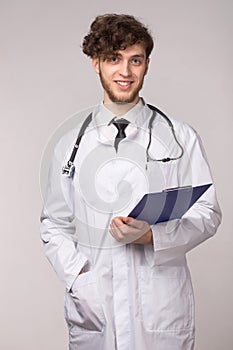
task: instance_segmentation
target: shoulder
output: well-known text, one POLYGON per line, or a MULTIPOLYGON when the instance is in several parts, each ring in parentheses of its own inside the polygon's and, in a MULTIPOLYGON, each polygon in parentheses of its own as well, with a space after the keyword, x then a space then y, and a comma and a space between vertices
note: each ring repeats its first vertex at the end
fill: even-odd
POLYGON ((73 115, 63 123, 59 127, 55 132, 59 135, 55 138, 57 139, 55 143, 54 144, 55 151, 60 150, 66 149, 65 150, 69 149, 74 146, 78 136, 81 129, 84 125, 84 122, 86 128, 90 127, 90 126, 92 122, 92 115, 95 111, 95 107, 91 107, 83 111, 76 113, 73 115), (87 123, 87 119, 88 117, 89 121, 87 123))
POLYGON ((191 125, 184 121, 178 119, 172 116, 169 116, 169 118, 174 127, 178 132, 178 130, 184 134, 191 136, 192 134, 193 136, 197 135, 197 132, 191 125))
POLYGON ((63 123, 59 125, 49 139, 44 151, 48 156, 49 160, 54 156, 59 159, 63 159, 69 156, 74 146, 76 141, 79 134, 80 129, 86 119, 90 114, 94 113, 96 106, 85 109, 85 110, 75 113, 64 121, 63 123))
MULTIPOLYGON (((168 125, 169 126, 173 129, 177 137, 181 140, 182 140, 186 142, 193 142, 198 139, 200 141, 200 137, 198 133, 191 125, 186 122, 176 118, 166 113, 162 110, 160 108, 156 107, 153 105, 147 104, 147 107, 149 107, 149 109, 157 111, 156 112, 156 116, 157 122, 161 122, 168 125)), ((156 127, 156 123, 154 123, 155 125, 156 127)))
POLYGON ((176 117, 173 116, 168 114, 168 115, 163 112, 162 110, 158 109, 156 110, 159 112, 157 112, 160 116, 161 119, 165 119, 170 126, 174 128, 175 131, 180 133, 185 136, 191 137, 191 136, 195 137, 199 134, 197 132, 191 125, 186 122, 176 118, 176 117))

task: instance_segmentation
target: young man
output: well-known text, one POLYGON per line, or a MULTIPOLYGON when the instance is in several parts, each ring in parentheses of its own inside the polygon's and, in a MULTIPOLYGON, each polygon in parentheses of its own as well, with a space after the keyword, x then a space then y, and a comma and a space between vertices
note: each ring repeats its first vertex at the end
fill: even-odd
POLYGON ((83 52, 91 57, 95 72, 99 75, 104 94, 103 102, 93 109, 75 157, 72 161, 72 173, 62 168, 69 158, 81 125, 63 137, 56 146, 48 180, 48 187, 41 220, 41 234, 47 256, 66 288, 65 303, 65 314, 69 330, 69 350, 190 350, 194 348, 194 303, 190 276, 186 260, 186 253, 214 234, 221 220, 221 214, 216 199, 213 184, 181 218, 151 225, 147 221, 134 219, 127 216, 143 195, 150 192, 159 192, 167 188, 212 183, 210 171, 200 139, 194 130, 186 124, 166 117, 147 104, 139 96, 149 65, 149 57, 153 47, 153 41, 147 29, 132 16, 111 14, 97 17, 91 26, 89 34, 83 39, 83 52))

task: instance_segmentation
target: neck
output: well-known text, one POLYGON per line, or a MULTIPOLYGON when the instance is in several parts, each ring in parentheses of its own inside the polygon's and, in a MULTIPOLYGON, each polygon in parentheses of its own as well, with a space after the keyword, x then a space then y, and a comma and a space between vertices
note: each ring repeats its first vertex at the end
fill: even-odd
POLYGON ((139 101, 139 99, 135 102, 130 103, 118 102, 119 103, 108 101, 104 101, 104 104, 106 108, 110 110, 113 114, 117 116, 121 116, 125 114, 135 106, 139 101))

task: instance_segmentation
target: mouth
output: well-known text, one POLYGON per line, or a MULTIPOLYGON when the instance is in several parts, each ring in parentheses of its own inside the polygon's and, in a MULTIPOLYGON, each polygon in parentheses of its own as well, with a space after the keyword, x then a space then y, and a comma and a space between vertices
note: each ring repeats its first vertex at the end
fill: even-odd
POLYGON ((126 90, 133 84, 133 81, 127 81, 119 80, 115 80, 115 82, 121 89, 126 90))

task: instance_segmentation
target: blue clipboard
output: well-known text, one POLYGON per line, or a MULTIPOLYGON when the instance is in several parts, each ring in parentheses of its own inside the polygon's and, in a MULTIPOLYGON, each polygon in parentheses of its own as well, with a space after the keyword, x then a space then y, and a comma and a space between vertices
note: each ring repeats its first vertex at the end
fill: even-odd
POLYGON ((161 192, 157 192, 145 194, 128 216, 136 219, 141 220, 147 221, 150 225, 161 222, 169 221, 169 220, 181 218, 186 211, 197 201, 212 184, 212 183, 194 187, 189 186, 172 189, 165 190, 161 192))

